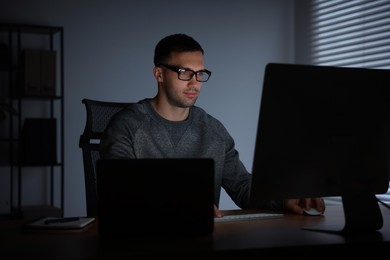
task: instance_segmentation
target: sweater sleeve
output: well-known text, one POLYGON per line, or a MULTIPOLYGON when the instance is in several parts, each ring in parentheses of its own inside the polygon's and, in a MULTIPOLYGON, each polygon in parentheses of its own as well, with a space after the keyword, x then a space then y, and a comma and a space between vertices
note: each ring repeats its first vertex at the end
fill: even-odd
POLYGON ((226 139, 225 146, 226 144, 225 159, 223 169, 222 186, 226 192, 238 207, 245 209, 265 209, 282 211, 285 210, 284 201, 270 200, 260 200, 250 204, 250 190, 251 184, 252 174, 248 172, 239 157, 239 152, 235 148, 235 144, 233 138, 228 134, 227 130, 224 130, 226 139))

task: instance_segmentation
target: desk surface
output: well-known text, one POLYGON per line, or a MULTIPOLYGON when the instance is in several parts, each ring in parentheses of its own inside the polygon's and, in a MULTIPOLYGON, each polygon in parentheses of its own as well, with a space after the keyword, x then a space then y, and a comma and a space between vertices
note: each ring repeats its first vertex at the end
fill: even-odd
MULTIPOLYGON (((343 235, 301 230, 305 225, 343 223, 344 219, 342 206, 328 206, 324 216, 315 217, 291 214, 285 214, 284 218, 271 219, 249 220, 236 222, 216 223, 213 234, 207 237, 166 239, 104 239, 99 237, 96 223, 87 229, 79 232, 24 232, 22 228, 23 220, 0 220, 0 253, 2 259, 105 259, 111 259, 135 256, 141 256, 153 258, 157 255, 184 257, 188 259, 204 256, 212 256, 216 258, 236 255, 241 258, 246 255, 262 254, 271 252, 273 256, 287 256, 291 255, 316 257, 321 256, 390 256, 390 209, 381 206, 384 222, 383 228, 376 232, 367 234, 343 235)), ((233 214, 238 211, 225 211, 226 214, 233 214)))

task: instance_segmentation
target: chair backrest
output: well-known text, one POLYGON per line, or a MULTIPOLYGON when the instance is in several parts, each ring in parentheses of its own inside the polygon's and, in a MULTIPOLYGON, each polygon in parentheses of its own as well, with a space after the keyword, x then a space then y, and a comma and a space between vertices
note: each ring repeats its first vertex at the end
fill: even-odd
POLYGON ((113 115, 132 103, 118 102, 110 102, 87 99, 83 99, 81 102, 85 105, 86 111, 86 124, 83 133, 80 135, 79 146, 82 150, 84 171, 86 202, 87 216, 97 216, 97 201, 96 166, 96 161, 100 158, 99 151, 99 145, 104 131, 113 115))

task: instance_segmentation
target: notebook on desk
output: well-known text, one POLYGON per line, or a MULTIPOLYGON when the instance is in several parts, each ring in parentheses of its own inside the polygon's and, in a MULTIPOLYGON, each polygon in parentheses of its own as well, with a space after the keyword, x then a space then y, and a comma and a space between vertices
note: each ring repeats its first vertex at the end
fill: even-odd
POLYGON ((212 234, 214 226, 213 220, 214 190, 214 163, 212 159, 99 159, 97 163, 98 216, 99 233, 103 236, 138 237, 187 236, 199 236, 212 234))

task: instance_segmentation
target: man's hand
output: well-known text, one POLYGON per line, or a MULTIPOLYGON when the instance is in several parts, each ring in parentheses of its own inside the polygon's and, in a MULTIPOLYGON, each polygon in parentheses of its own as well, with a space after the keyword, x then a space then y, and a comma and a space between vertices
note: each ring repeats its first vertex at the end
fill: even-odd
POLYGON ((218 217, 219 218, 224 216, 222 212, 218 209, 216 205, 214 205, 214 217, 218 217))
POLYGON ((305 209, 309 210, 310 208, 314 208, 316 209, 323 214, 325 210, 325 204, 323 199, 321 198, 309 198, 305 199, 289 199, 285 201, 285 208, 297 214, 303 214, 305 209))

